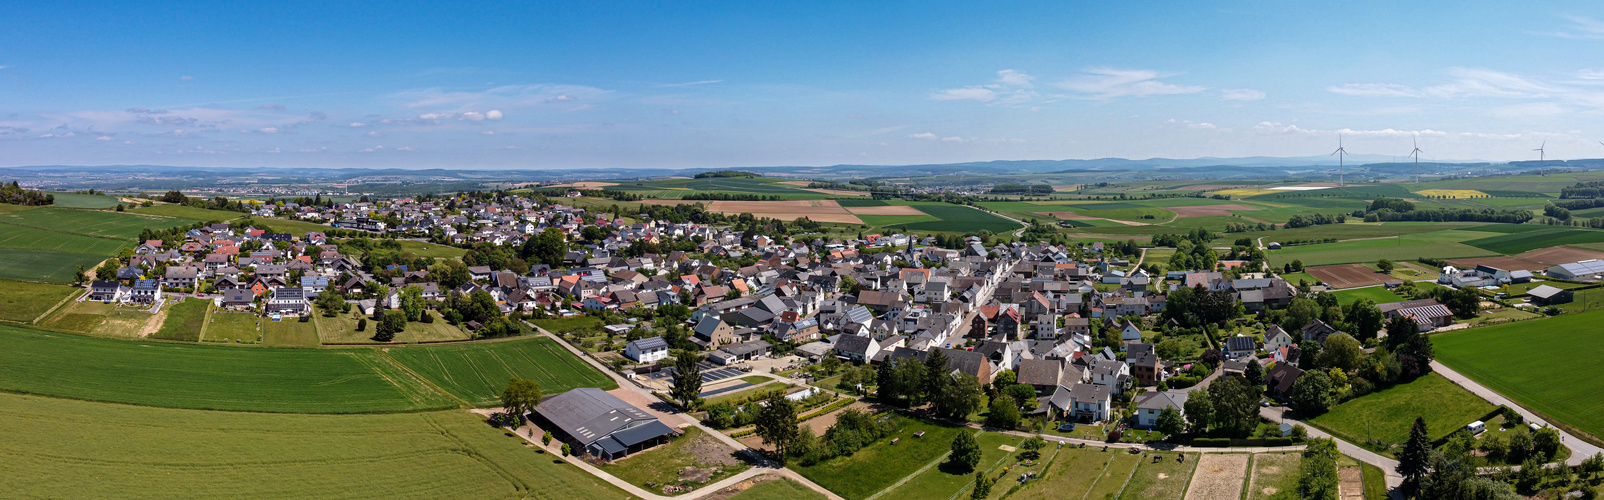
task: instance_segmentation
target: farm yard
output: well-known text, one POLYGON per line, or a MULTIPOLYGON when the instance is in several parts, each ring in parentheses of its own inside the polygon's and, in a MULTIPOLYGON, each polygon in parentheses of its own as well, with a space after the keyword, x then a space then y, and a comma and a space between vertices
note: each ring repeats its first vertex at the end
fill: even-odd
POLYGON ((533 452, 521 441, 485 424, 481 418, 462 411, 365 415, 295 415, 154 408, 0 393, 0 432, 8 437, 0 448, 0 461, 7 463, 7 490, 45 497, 133 498, 182 497, 328 497, 332 491, 344 498, 624 498, 628 495, 573 466, 533 452))
POLYGON ((1589 370, 1577 370, 1577 366, 1591 366, 1604 355, 1604 331, 1596 327, 1604 317, 1604 311, 1595 311, 1465 330, 1433 336, 1433 343, 1439 362, 1572 430, 1587 434, 1595 444, 1604 438, 1604 401, 1596 396, 1604 389, 1604 379, 1589 370), (1509 356, 1509 350, 1514 344, 1526 352, 1543 353, 1539 356, 1509 356))
POLYGON ((1308 274, 1335 289, 1343 289, 1364 286, 1377 285, 1396 279, 1360 264, 1346 264, 1342 265, 1323 266, 1306 268, 1308 274))
POLYGON ((499 407, 499 394, 512 377, 522 377, 539 383, 545 395, 550 396, 578 387, 617 388, 616 382, 573 355, 549 338, 537 337, 502 341, 435 346, 388 348, 387 355, 404 367, 455 397, 479 407, 499 407))

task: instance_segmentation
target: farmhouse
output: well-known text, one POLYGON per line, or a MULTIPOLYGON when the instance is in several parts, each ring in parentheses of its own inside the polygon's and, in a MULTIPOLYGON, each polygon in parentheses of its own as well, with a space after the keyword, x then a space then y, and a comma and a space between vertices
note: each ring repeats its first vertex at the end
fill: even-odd
POLYGON ((535 409, 538 422, 556 431, 562 441, 589 455, 609 460, 621 458, 666 442, 678 433, 643 410, 632 406, 607 392, 594 388, 577 388, 546 399, 535 409))
POLYGON ((635 340, 630 342, 626 345, 625 352, 626 357, 641 363, 654 363, 667 357, 669 349, 667 342, 660 336, 635 340))
POLYGON ((1380 304, 1377 306, 1383 313, 1386 318, 1392 318, 1400 316, 1406 316, 1414 318, 1423 332, 1449 325, 1453 323, 1453 314, 1444 306, 1433 298, 1380 304))

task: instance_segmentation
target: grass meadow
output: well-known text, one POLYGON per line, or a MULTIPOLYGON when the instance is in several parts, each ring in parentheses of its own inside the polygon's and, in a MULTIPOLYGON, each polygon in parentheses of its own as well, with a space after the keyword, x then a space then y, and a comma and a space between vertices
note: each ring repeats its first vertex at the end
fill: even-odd
POLYGON ((71 286, 13 281, 0 281, 0 320, 21 323, 30 323, 80 289, 71 286))
POLYGON ((1494 409, 1493 405, 1435 373, 1430 373, 1406 384, 1401 384, 1339 404, 1326 413, 1307 421, 1350 442, 1364 446, 1376 440, 1389 444, 1400 444, 1407 440, 1410 429, 1416 417, 1423 417, 1433 439, 1439 439, 1486 415, 1494 409))
POLYGON ((142 207, 129 210, 133 213, 155 215, 188 219, 199 221, 228 221, 242 217, 247 214, 239 212, 206 209, 174 204, 157 204, 150 207, 142 207))
POLYGON ((1185 461, 1177 459, 1177 454, 1169 453, 1150 453, 1144 456, 1119 498, 1133 500, 1178 499, 1184 494, 1186 486, 1198 457, 1196 453, 1186 454, 1185 461))
POLYGON ((1402 301, 1406 299, 1381 286, 1372 286, 1372 287, 1349 289, 1332 292, 1337 298, 1340 304, 1346 305, 1362 298, 1370 299, 1373 303, 1378 304, 1402 301))
POLYGON ((166 311, 166 317, 160 329, 150 337, 154 338, 168 340, 195 342, 199 340, 207 312, 212 303, 208 300, 192 299, 169 300, 164 307, 166 311))
POLYGON ((307 349, 256 349, 104 339, 0 325, 0 379, 0 390, 80 399, 163 407, 298 413, 358 413, 440 409, 454 406, 450 401, 384 360, 378 352, 367 349, 337 350, 307 349))
POLYGON ((839 457, 810 466, 794 465, 790 467, 810 480, 847 499, 861 500, 877 493, 948 453, 953 439, 957 432, 974 432, 969 429, 897 416, 901 429, 892 436, 864 448, 851 456, 839 457), (916 438, 911 435, 918 431, 925 431, 924 437, 916 438), (900 442, 894 445, 890 444, 891 438, 900 438, 900 442))
POLYGON ((1596 396, 1604 389, 1604 380, 1592 368, 1598 359, 1604 358, 1604 331, 1597 327, 1604 313, 1595 311, 1465 330, 1432 336, 1438 361, 1524 406, 1572 428, 1599 438, 1604 436, 1604 400, 1596 396), (1531 355, 1510 356, 1512 349, 1531 355))
POLYGON ((52 206, 67 208, 102 209, 113 208, 119 203, 118 199, 109 196, 74 193, 52 192, 54 199, 52 206))
POLYGON ((1494 235, 1482 238, 1466 241, 1465 244, 1493 252, 1509 255, 1519 254, 1527 251, 1561 245, 1584 243, 1604 243, 1604 230, 1564 227, 1547 227, 1542 229, 1509 234, 1494 235))
POLYGON ((421 347, 390 348, 386 354, 408 369, 456 397, 480 407, 496 407, 500 405, 499 395, 510 378, 521 377, 538 382, 546 396, 551 396, 577 387, 617 388, 616 382, 567 351, 551 339, 542 336, 517 340, 421 347))
POLYGON ((166 217, 154 217, 112 212, 47 207, 38 209, 0 214, 0 222, 49 230, 49 231, 123 240, 133 240, 145 229, 162 229, 192 224, 195 220, 166 217))
POLYGON ((523 441, 487 425, 480 417, 461 411, 368 415, 295 415, 154 408, 0 393, 0 433, 8 437, 0 445, 0 460, 8 464, 6 474, 0 475, 0 488, 42 498, 350 498, 623 499, 628 495, 575 467, 525 447, 523 441))
POLYGON ((981 230, 989 230, 995 233, 1003 233, 1019 229, 1020 225, 998 216, 970 207, 958 205, 929 203, 913 205, 920 211, 937 218, 938 221, 919 222, 895 226, 899 228, 905 227, 909 230, 915 231, 977 232, 981 230))
POLYGON ((301 322, 297 317, 285 317, 279 321, 273 321, 268 318, 264 318, 263 325, 263 345, 278 347, 318 347, 320 343, 317 324, 311 321, 301 322))
MULTIPOLYGON (((943 464, 922 472, 902 485, 886 493, 884 498, 942 498, 961 493, 967 495, 972 491, 974 480, 973 471, 961 470, 943 464)), ((985 432, 976 438, 982 454, 977 470, 986 471, 988 475, 994 475, 1003 467, 1013 465, 1016 461, 1011 459, 1016 453, 1003 450, 1002 445, 1017 448, 1024 438, 999 433, 985 432)), ((994 487, 994 493, 1003 489, 994 487)))

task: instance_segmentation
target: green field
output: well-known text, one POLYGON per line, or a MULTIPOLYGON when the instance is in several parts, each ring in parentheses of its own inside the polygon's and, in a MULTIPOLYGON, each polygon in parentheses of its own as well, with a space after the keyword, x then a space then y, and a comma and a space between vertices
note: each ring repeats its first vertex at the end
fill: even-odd
POLYGON ((228 221, 242 217, 247 214, 239 212, 206 209, 174 204, 159 204, 149 207, 142 207, 129 210, 133 213, 156 215, 203 221, 228 221))
POLYGON ((1270 500, 1276 498, 1285 498, 1276 496, 1280 492, 1295 492, 1299 485, 1299 470, 1302 460, 1301 453, 1283 453, 1254 454, 1250 472, 1250 483, 1247 487, 1249 500, 1270 500))
POLYGON ((499 395, 510 378, 521 377, 538 382, 546 396, 550 396, 578 387, 617 388, 616 382, 567 351, 550 338, 535 337, 515 340, 423 347, 390 348, 387 355, 413 372, 456 397, 480 407, 499 407, 499 395))
POLYGON ((1513 255, 1537 249, 1560 245, 1586 243, 1604 243, 1604 230, 1563 227, 1552 227, 1544 229, 1492 236, 1466 241, 1465 244, 1502 254, 1513 255))
POLYGON ((837 196, 818 192, 808 191, 799 186, 781 184, 789 179, 767 178, 703 178, 648 181, 628 181, 604 189, 626 191, 654 198, 677 199, 687 194, 702 192, 743 193, 779 196, 783 199, 825 199, 837 196))
POLYGON ((54 198, 53 206, 67 208, 107 209, 115 207, 119 203, 118 199, 109 196, 72 193, 52 192, 54 198))
POLYGON ((251 313, 227 312, 217 311, 212 314, 209 321, 204 327, 202 340, 209 342, 248 343, 257 343, 262 337, 261 317, 251 313))
MULTIPOLYGON (((1346 305, 1355 301, 1361 298, 1366 298, 1377 304, 1402 301, 1406 299, 1399 296, 1382 286, 1373 286, 1371 287, 1349 289, 1331 292, 1338 298, 1339 304, 1346 305)), ((1296 283, 1294 280, 1290 283, 1296 283)))
POLYGON ((0 320, 21 323, 29 323, 81 289, 74 287, 58 285, 12 281, 0 281, 0 320))
POLYGON ((939 219, 938 221, 917 222, 895 227, 913 231, 977 232, 981 230, 989 230, 995 233, 1009 232, 1018 229, 1020 225, 1006 219, 966 206, 947 204, 914 204, 917 209, 939 219))
POLYGON ((45 329, 113 338, 135 339, 153 319, 153 315, 148 312, 148 307, 122 306, 91 301, 67 303, 39 323, 39 327, 45 329))
POLYGON ((864 207, 885 206, 889 205, 886 201, 867 198, 844 198, 835 200, 841 207, 864 207))
POLYGON ((100 401, 179 408, 308 413, 355 413, 439 409, 453 406, 449 400, 388 363, 379 352, 369 349, 338 350, 261 348, 257 349, 103 339, 0 325, 0 381, 0 390, 100 401))
POLYGON ((1130 479, 1120 498, 1131 500, 1180 499, 1183 494, 1199 455, 1195 453, 1187 454, 1185 460, 1177 460, 1177 454, 1169 453, 1149 453, 1140 463, 1137 469, 1130 479), (1158 457, 1157 462, 1151 457, 1158 457))
MULTIPOLYGON (((944 465, 933 467, 913 477, 909 481, 885 494, 885 498, 945 498, 960 493, 967 495, 972 491, 974 480, 973 471, 960 470, 944 465)), ((1002 467, 1012 465, 1015 461, 1008 459, 1015 454, 1002 450, 1002 446, 1017 447, 1024 438, 999 433, 983 432, 976 439, 982 453, 981 459, 977 468, 991 474, 1002 467)))
POLYGON ((629 496, 573 466, 530 451, 521 441, 485 424, 481 418, 462 411, 373 415, 293 415, 152 408, 0 393, 0 460, 7 464, 7 473, 0 476, 0 487, 14 495, 41 498, 545 498, 566 500, 600 498, 621 499, 629 496))
MULTIPOLYGON (((1039 479, 1028 483, 1008 498, 1013 499, 1026 499, 1055 500, 1067 498, 1092 498, 1089 494, 1094 487, 1106 477, 1104 473, 1113 468, 1116 459, 1124 463, 1130 459, 1120 460, 1119 456, 1130 456, 1121 450, 1104 451, 1096 447, 1078 448, 1067 446, 1059 450, 1039 479)), ((1126 477, 1122 476, 1118 479, 1123 483, 1126 477)))
MULTIPOLYGON (((0 223, 0 248, 7 248, 29 250, 42 250, 97 255, 103 259, 116 254, 122 249, 134 246, 133 238, 116 239, 105 237, 97 237, 54 231, 42 228, 0 223)), ((33 212, 13 212, 5 215, 33 212)), ((6 267, 14 266, 7 260, 6 267)))
POLYGON ((1454 370, 1559 423, 1593 436, 1595 444, 1604 434, 1604 400, 1597 396, 1604 387, 1604 380, 1589 368, 1604 355, 1604 330, 1596 327, 1604 318, 1604 312, 1589 312, 1458 331, 1432 337, 1438 360, 1454 370), (1542 355, 1510 356, 1511 349, 1542 355))
POLYGON ((324 232, 334 228, 330 226, 302 221, 277 218, 243 218, 230 223, 237 229, 248 226, 269 230, 273 232, 286 233, 298 237, 303 237, 308 232, 324 232))
POLYGON ((1398 385, 1339 404, 1326 413, 1307 421, 1343 439, 1361 445, 1376 440, 1390 444, 1403 444, 1416 417, 1423 417, 1433 440, 1439 439, 1486 415, 1494 409, 1493 405, 1435 373, 1431 373, 1405 384, 1398 385))
POLYGON ((730 498, 730 500, 823 500, 826 496, 790 479, 778 479, 763 482, 752 486, 730 498))
POLYGON ((948 453, 956 432, 974 432, 968 429, 901 417, 892 417, 899 420, 901 429, 891 437, 900 439, 897 445, 890 444, 891 438, 884 439, 866 447, 847 457, 838 457, 810 466, 793 465, 793 469, 812 481, 847 499, 861 500, 877 493, 948 453), (925 431, 923 438, 916 438, 911 435, 918 431, 925 431))
MULTIPOLYGON (((321 310, 313 312, 313 321, 317 326, 317 333, 322 343, 372 343, 377 323, 361 314, 354 306, 350 312, 332 317, 323 317, 321 310), (368 325, 364 331, 356 331, 356 327, 362 319, 367 319, 368 325)), ((449 324, 436 311, 428 311, 434 318, 434 323, 409 322, 403 331, 396 334, 394 342, 418 342, 452 340, 466 340, 470 338, 470 334, 462 328, 449 324)))
POLYGON ((160 330, 152 334, 152 338, 171 340, 194 342, 199 340, 207 311, 212 303, 208 300, 191 299, 187 300, 181 299, 175 301, 168 301, 164 308, 166 312, 166 318, 160 330))
MULTIPOLYGON (((1280 266, 1293 260, 1301 260, 1305 266, 1357 263, 1372 263, 1384 258, 1395 260, 1411 260, 1419 257, 1460 258, 1498 255, 1495 252, 1461 243, 1489 233, 1458 230, 1440 230, 1440 231, 1405 234, 1397 236, 1285 247, 1279 250, 1268 251, 1268 260, 1272 266, 1280 266)), ((1266 242, 1273 241, 1266 237, 1266 242)))
POLYGON ((195 220, 166 217, 144 216, 113 212, 58 208, 41 208, 32 210, 0 214, 0 223, 25 226, 57 232, 123 240, 133 240, 145 229, 162 229, 193 224, 195 220))
POLYGON ((273 321, 269 318, 263 318, 263 345, 282 347, 317 347, 320 343, 316 323, 310 321, 302 322, 296 317, 285 317, 279 321, 273 321))

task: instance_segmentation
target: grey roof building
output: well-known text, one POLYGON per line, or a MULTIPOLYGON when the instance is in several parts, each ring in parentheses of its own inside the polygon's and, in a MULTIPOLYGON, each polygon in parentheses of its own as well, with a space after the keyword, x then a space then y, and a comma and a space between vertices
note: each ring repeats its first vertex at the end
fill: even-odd
POLYGON ((579 388, 545 399, 535 410, 536 415, 560 434, 562 439, 584 453, 611 460, 661 444, 678 433, 646 412, 600 389, 592 388, 579 388))

